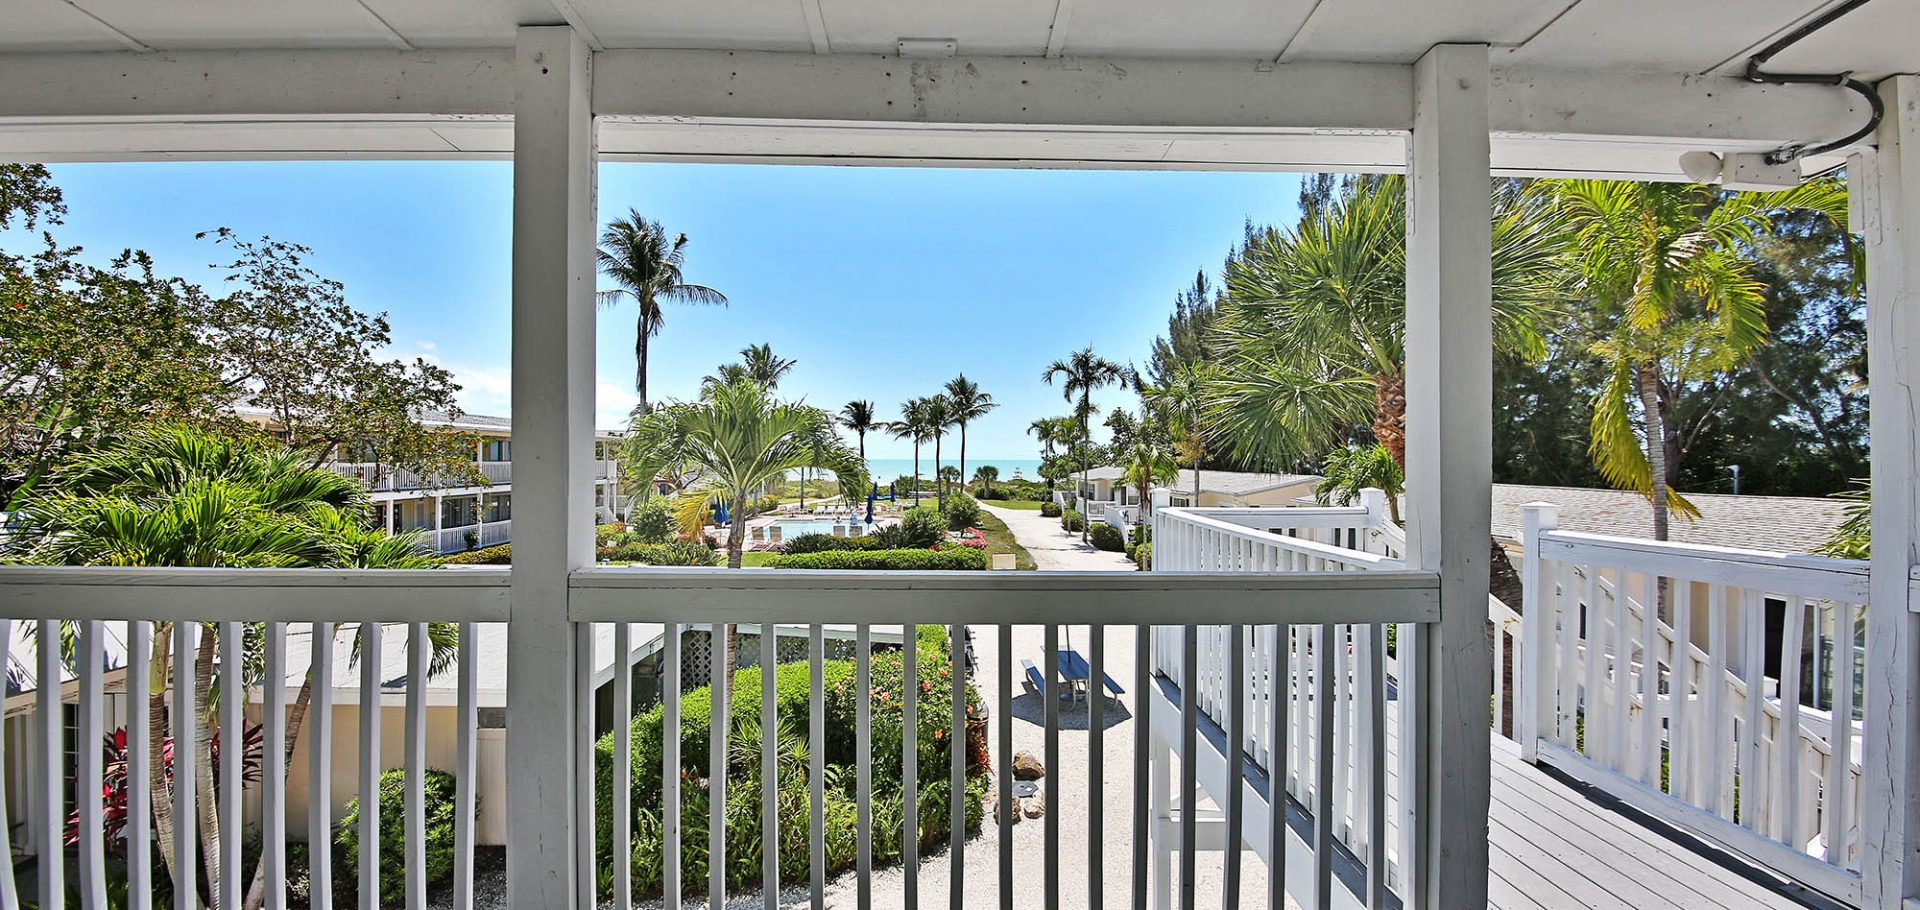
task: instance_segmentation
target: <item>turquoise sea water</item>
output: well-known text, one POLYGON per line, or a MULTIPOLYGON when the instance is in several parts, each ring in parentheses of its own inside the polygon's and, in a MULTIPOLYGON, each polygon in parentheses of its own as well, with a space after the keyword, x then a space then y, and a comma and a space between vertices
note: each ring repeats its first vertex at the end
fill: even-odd
MULTIPOLYGON (((1024 478, 1038 481, 1039 458, 1006 458, 969 456, 965 470, 970 480, 976 468, 982 465, 992 465, 998 468, 1000 479, 1011 479, 1017 469, 1024 478)), ((914 465, 913 458, 869 458, 868 463, 870 476, 883 485, 894 478, 913 474, 914 465)), ((920 476, 929 480, 934 477, 935 469, 932 456, 928 451, 920 460, 920 476)), ((957 465, 957 457, 943 457, 941 465, 957 465)), ((793 477, 799 472, 790 472, 793 477)))

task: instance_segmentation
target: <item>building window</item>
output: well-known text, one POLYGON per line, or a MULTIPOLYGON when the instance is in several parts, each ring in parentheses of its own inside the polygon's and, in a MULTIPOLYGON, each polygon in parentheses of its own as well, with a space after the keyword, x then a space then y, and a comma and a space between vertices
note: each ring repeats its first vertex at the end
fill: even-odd
POLYGON ((511 520, 511 494, 495 494, 487 497, 486 522, 493 522, 511 520))
POLYGON ((483 442, 481 460, 488 462, 511 462, 510 443, 510 438, 489 438, 483 442))
POLYGON ((478 500, 473 497, 444 500, 442 504, 442 528, 470 526, 478 523, 478 500))

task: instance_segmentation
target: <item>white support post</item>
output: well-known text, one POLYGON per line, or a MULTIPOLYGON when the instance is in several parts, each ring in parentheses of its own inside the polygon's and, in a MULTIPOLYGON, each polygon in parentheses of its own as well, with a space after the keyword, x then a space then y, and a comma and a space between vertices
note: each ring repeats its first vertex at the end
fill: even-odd
POLYGON ((1889 910, 1920 894, 1920 862, 1913 861, 1920 846, 1920 810, 1913 778, 1920 769, 1920 727, 1915 716, 1920 680, 1920 617, 1911 611, 1910 582, 1920 548, 1920 452, 1914 437, 1920 406, 1920 363, 1914 359, 1920 352, 1920 76, 1895 76, 1879 86, 1887 111, 1877 133, 1877 151, 1854 154, 1848 169, 1854 214, 1852 228, 1862 233, 1866 244, 1869 371, 1875 380, 1870 412, 1874 443, 1871 454, 1873 503, 1870 602, 1868 606, 1862 800, 1863 812, 1862 906, 1889 910))
POLYGON ((1539 541, 1541 533, 1557 529, 1558 506, 1544 502, 1530 502, 1522 506, 1524 547, 1522 577, 1523 597, 1521 612, 1521 655, 1513 677, 1517 684, 1515 707, 1515 734, 1519 741, 1523 760, 1537 763, 1539 738, 1543 731, 1553 731, 1556 716, 1557 674, 1549 671, 1548 662, 1553 651, 1555 629, 1549 605, 1561 602, 1542 586, 1553 585, 1551 578, 1542 578, 1539 541))
POLYGON ((1487 47, 1480 45, 1436 45, 1414 67, 1414 128, 1410 139, 1407 260, 1407 415, 1408 563, 1441 574, 1441 618, 1423 634, 1424 666, 1415 691, 1426 714, 1420 821, 1426 842, 1414 861, 1423 864, 1424 894, 1414 895, 1410 906, 1442 910, 1487 906, 1491 656, 1485 636, 1491 496, 1491 230, 1487 47))
POLYGON ((523 27, 518 32, 514 66, 515 102, 512 283, 512 399, 515 418, 515 486, 523 500, 513 561, 508 671, 507 756, 508 905, 525 910, 566 910, 591 905, 591 896, 578 893, 582 836, 574 808, 587 781, 576 781, 575 751, 584 747, 587 716, 574 699, 575 633, 568 616, 568 572, 592 564, 592 460, 594 397, 594 303, 595 153, 590 101, 590 53, 586 44, 568 27, 523 27))

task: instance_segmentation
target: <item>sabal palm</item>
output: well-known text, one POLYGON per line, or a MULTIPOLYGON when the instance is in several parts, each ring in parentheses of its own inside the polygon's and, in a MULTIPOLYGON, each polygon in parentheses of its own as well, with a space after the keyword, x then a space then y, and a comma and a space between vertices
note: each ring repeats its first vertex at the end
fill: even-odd
POLYGON ((769 390, 776 388, 781 380, 795 365, 797 361, 793 359, 780 357, 772 352, 770 344, 749 345, 741 350, 742 362, 746 376, 752 381, 769 390))
POLYGON ((924 398, 925 429, 935 448, 934 460, 936 483, 938 495, 944 496, 946 492, 945 478, 941 470, 941 445, 947 431, 955 425, 954 413, 950 399, 943 393, 924 398))
MULTIPOLYGON (((1337 444, 1351 426, 1371 422, 1374 436, 1404 466, 1406 226, 1405 187, 1402 178, 1391 176, 1356 180, 1327 207, 1289 231, 1270 230, 1254 237, 1227 268, 1228 297, 1210 343, 1220 353, 1221 376, 1208 400, 1207 417, 1227 445, 1244 460, 1284 468, 1337 444)), ((1557 266, 1559 228, 1547 207, 1502 182, 1493 192, 1492 318, 1495 348, 1532 358, 1545 353, 1538 327, 1548 313, 1557 266)))
POLYGON ((726 305, 727 297, 712 288, 684 281, 684 249, 689 240, 683 232, 669 238, 659 223, 645 218, 632 209, 627 216, 613 220, 602 233, 596 253, 598 269, 618 286, 597 292, 598 303, 607 307, 630 297, 636 304, 636 394, 639 400, 636 411, 643 414, 648 409, 647 374, 649 340, 660 332, 664 321, 663 302, 726 305))
POLYGON ((1846 195, 1838 179, 1824 178, 1781 192, 1725 192, 1693 185, 1590 180, 1541 182, 1530 193, 1569 225, 1562 252, 1574 266, 1574 291, 1611 319, 1611 333, 1592 348, 1610 367, 1607 383, 1595 397, 1590 454, 1604 477, 1618 487, 1643 493, 1652 504, 1654 538, 1667 540, 1670 509, 1688 515, 1698 512, 1669 488, 1678 468, 1678 452, 1671 438, 1669 390, 1692 375, 1719 371, 1744 360, 1769 337, 1763 286, 1752 277, 1751 241, 1771 228, 1771 215, 1793 209, 1817 211, 1845 225, 1846 195))
POLYGON ((856 495, 866 486, 866 469, 855 452, 838 439, 831 416, 821 409, 772 399, 767 390, 751 382, 720 386, 706 401, 670 403, 634 421, 624 444, 628 457, 642 476, 648 476, 669 465, 696 465, 714 490, 728 500, 731 526, 728 543, 728 567, 741 567, 747 500, 757 488, 802 467, 824 468, 837 474, 843 494, 856 495))
POLYGON ((976 468, 971 481, 981 485, 983 492, 990 492, 992 488, 992 483, 999 479, 999 471, 997 467, 990 465, 983 465, 976 468))
MULTIPOLYGON (((1079 423, 1077 444, 1090 440, 1091 393, 1099 388, 1120 383, 1129 375, 1126 368, 1097 355, 1089 346, 1049 365, 1043 373, 1043 381, 1052 386, 1057 378, 1061 381, 1063 395, 1068 402, 1075 404, 1075 415, 1079 423)), ((1087 453, 1083 452, 1081 485, 1085 484, 1087 474, 1091 466, 1087 453)), ((1083 541, 1089 533, 1082 527, 1083 541)))
POLYGON ((970 423, 983 417, 998 406, 990 394, 981 391, 977 384, 965 377, 963 373, 945 384, 945 396, 948 400, 954 422, 960 430, 960 454, 958 466, 963 477, 965 476, 967 437, 967 431, 970 423))
POLYGON ((849 402, 841 409, 839 420, 841 425, 856 433, 858 441, 858 452, 864 464, 865 458, 864 442, 866 433, 886 428, 884 422, 878 420, 877 410, 872 400, 854 400, 849 402))
POLYGON ((888 424, 887 428, 895 438, 912 440, 914 447, 914 480, 913 495, 917 506, 920 493, 919 482, 920 476, 919 463, 920 445, 932 438, 932 427, 928 398, 916 398, 903 403, 901 407, 901 418, 888 424))

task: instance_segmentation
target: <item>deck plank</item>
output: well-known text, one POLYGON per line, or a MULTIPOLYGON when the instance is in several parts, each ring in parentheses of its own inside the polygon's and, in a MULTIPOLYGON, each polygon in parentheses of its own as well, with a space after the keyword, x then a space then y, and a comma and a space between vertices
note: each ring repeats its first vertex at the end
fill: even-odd
POLYGON ((1589 799, 1555 779, 1495 750, 1496 784, 1494 813, 1525 811, 1537 822, 1555 828, 1578 829, 1594 841, 1631 854, 1641 865, 1628 867, 1637 875, 1660 877, 1701 895, 1730 910, 1745 910, 1752 907, 1797 907, 1802 906, 1777 889, 1755 881, 1679 844, 1589 799))

